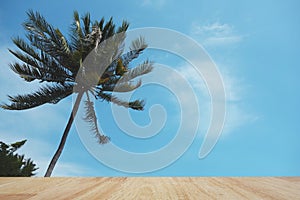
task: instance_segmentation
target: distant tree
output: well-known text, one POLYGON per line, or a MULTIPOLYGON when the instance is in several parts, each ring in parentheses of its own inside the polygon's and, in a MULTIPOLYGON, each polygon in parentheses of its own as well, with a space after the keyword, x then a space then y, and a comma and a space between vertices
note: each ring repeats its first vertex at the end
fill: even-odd
POLYGON ((87 98, 85 104, 86 114, 84 118, 90 125, 92 130, 101 145, 108 142, 110 138, 99 132, 94 104, 90 99, 91 96, 97 99, 135 110, 143 110, 144 106, 144 100, 135 100, 128 102, 117 97, 113 92, 127 92, 132 91, 141 86, 141 81, 134 82, 134 79, 150 72, 153 68, 153 63, 147 60, 135 66, 130 66, 131 61, 137 58, 147 47, 147 45, 142 37, 133 40, 129 52, 124 53, 125 40, 126 34, 129 25, 125 20, 118 28, 111 19, 105 22, 104 18, 92 22, 88 13, 81 18, 77 12, 74 12, 73 24, 70 28, 69 38, 65 37, 58 28, 54 27, 46 21, 44 17, 37 12, 28 11, 28 19, 24 24, 27 40, 18 37, 12 40, 20 50, 9 50, 13 55, 21 61, 10 65, 11 69, 27 82, 35 81, 36 80, 47 84, 42 85, 38 91, 27 94, 12 96, 8 96, 10 103, 0 105, 3 109, 14 110, 22 110, 37 107, 47 103, 54 104, 67 97, 73 94, 77 95, 72 111, 64 131, 58 147, 51 161, 45 174, 46 178, 50 176, 62 152, 71 127, 83 96, 87 98), (100 55, 96 62, 88 66, 83 64, 84 60, 92 51, 96 51, 96 56, 100 55), (103 49, 96 48, 105 46, 103 49), (107 67, 105 63, 109 63, 107 67))
POLYGON ((24 155, 20 155, 16 153, 15 152, 21 147, 25 144, 26 140, 25 140, 18 142, 8 145, 1 141, 0 142, 0 176, 5 177, 29 177, 35 175, 33 172, 38 169, 31 159, 26 159, 25 160, 24 155))

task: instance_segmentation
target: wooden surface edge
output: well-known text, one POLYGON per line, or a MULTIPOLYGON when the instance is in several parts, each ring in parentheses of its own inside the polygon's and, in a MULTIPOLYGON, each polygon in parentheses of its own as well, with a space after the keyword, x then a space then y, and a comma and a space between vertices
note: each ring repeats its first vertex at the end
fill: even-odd
POLYGON ((5 177, 0 179, 0 199, 96 199, 273 199, 300 199, 300 177, 119 177, 63 178, 58 177, 50 178, 33 177, 29 178, 15 178, 5 177))

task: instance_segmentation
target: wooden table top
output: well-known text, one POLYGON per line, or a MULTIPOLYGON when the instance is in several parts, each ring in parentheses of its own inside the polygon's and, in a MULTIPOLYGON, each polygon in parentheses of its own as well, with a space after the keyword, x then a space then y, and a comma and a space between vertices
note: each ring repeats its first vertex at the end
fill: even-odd
POLYGON ((240 199, 278 199, 282 200, 284 199, 293 200, 300 199, 300 177, 238 177, 236 178, 226 177, 143 177, 139 178, 135 177, 122 177, 112 178, 110 177, 84 178, 11 178, 0 178, 0 199, 6 200, 17 199, 73 199, 129 199, 173 199, 177 200, 194 199, 227 199, 231 200, 240 199))

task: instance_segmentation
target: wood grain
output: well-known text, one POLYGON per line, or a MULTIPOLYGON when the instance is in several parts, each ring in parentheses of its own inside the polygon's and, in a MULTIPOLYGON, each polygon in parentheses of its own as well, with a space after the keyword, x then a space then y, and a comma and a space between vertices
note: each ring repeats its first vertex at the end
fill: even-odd
POLYGON ((124 177, 116 178, 103 177, 99 178, 0 178, 0 199, 7 200, 18 199, 28 199, 32 200, 39 199, 108 199, 173 199, 177 200, 198 199, 263 199, 277 200, 290 199, 300 199, 300 177, 247 177, 243 178, 217 177, 166 177, 128 178, 124 177))

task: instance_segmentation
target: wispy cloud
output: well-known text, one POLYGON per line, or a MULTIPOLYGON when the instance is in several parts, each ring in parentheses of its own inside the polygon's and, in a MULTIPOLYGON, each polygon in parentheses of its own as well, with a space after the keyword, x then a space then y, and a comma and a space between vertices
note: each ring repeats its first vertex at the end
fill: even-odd
POLYGON ((201 26, 199 25, 194 24, 195 32, 195 33, 200 34, 205 32, 209 32, 215 34, 213 35, 218 35, 218 36, 226 34, 230 34, 232 31, 233 27, 231 25, 227 24, 222 24, 218 22, 215 22, 210 24, 201 26))
POLYGON ((214 46, 227 45, 234 44, 240 42, 243 38, 243 36, 237 33, 233 25, 217 22, 212 22, 214 23, 209 23, 205 25, 200 24, 196 23, 193 23, 191 33, 193 37, 198 38, 201 43, 205 46, 214 46))
POLYGON ((156 9, 160 9, 164 7, 166 5, 167 1, 168 0, 142 0, 140 5, 143 7, 147 7, 156 9))
MULTIPOLYGON (((239 78, 229 71, 230 70, 223 65, 221 72, 225 89, 226 97, 226 117, 224 127, 222 134, 224 136, 228 135, 244 125, 254 122, 260 118, 257 114, 253 112, 249 112, 243 105, 245 98, 245 94, 247 93, 248 85, 244 82, 242 78, 239 78)), ((210 104, 210 96, 206 85, 204 81, 195 71, 192 66, 188 65, 181 65, 178 69, 181 74, 191 83, 199 100, 199 105, 201 117, 200 125, 200 129, 201 133, 207 130, 210 120, 211 115, 210 104)))
MULTIPOLYGON (((233 67, 229 67, 221 63, 217 63, 218 68, 222 76, 225 89, 226 97, 226 118, 223 131, 223 136, 229 134, 233 132, 242 126, 253 122, 261 118, 256 114, 254 112, 250 112, 245 108, 244 104, 247 92, 249 85, 246 84, 243 79, 235 74, 233 67)), ((227 23, 222 23, 216 20, 215 22, 203 24, 195 23, 192 24, 191 33, 192 37, 196 39, 201 44, 206 48, 217 47, 224 47, 226 48, 232 45, 239 43, 243 40, 245 36, 239 33, 234 26, 227 23)), ((206 87, 204 81, 199 81, 198 77, 193 77, 196 75, 192 71, 185 66, 181 71, 190 81, 191 79, 193 85, 196 86, 201 93, 208 95, 206 87)), ((209 101, 208 97, 203 99, 203 101, 209 101)), ((209 117, 208 113, 204 114, 207 117, 209 117)), ((206 109, 206 113, 210 110, 206 109)))
POLYGON ((225 123, 223 131, 223 136, 226 136, 237 130, 243 126, 249 124, 255 123, 256 121, 261 119, 261 116, 259 116, 256 114, 252 112, 252 113, 248 111, 244 108, 240 102, 238 103, 227 103, 227 114, 225 123))

